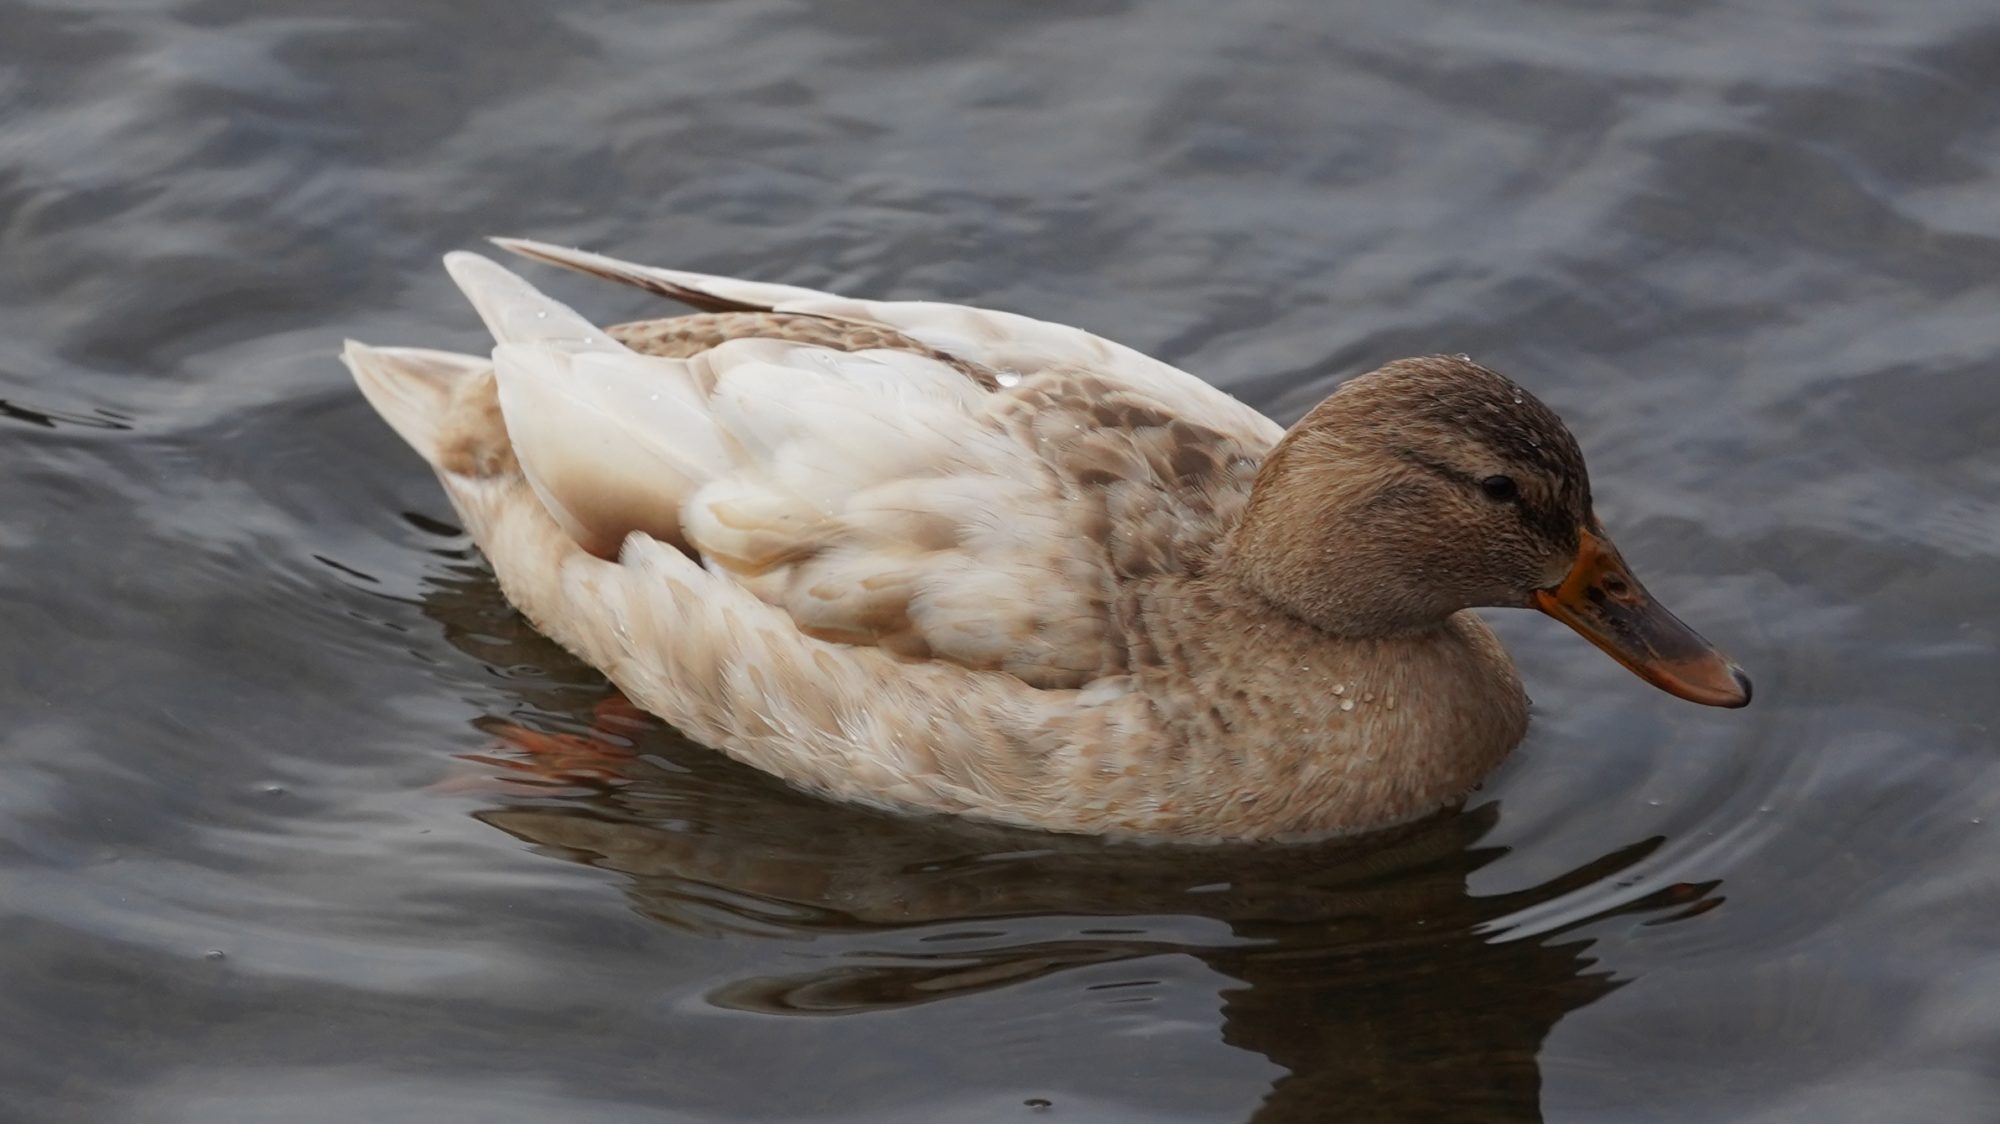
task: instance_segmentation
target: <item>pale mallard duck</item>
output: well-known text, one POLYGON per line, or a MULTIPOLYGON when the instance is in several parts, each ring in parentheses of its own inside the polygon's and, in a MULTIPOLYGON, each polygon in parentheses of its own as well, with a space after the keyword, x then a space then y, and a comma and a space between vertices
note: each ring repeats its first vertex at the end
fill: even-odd
POLYGON ((1408 821, 1459 799, 1525 735, 1528 703, 1509 657, 1472 607, 1535 606, 1565 622, 1650 682, 1697 703, 1743 706, 1751 687, 1739 669, 1646 595, 1594 518, 1583 458, 1558 417, 1515 383, 1464 358, 1407 358, 1345 383, 1289 431, 1190 375, 1083 331, 1009 314, 929 302, 878 302, 637 265, 531 242, 501 240, 507 250, 668 295, 702 312, 602 330, 482 256, 453 253, 445 263, 497 340, 490 357, 349 345, 344 357, 371 403, 433 466, 512 604, 649 712, 745 762, 831 797, 1056 830, 1209 840, 1319 837, 1408 821))

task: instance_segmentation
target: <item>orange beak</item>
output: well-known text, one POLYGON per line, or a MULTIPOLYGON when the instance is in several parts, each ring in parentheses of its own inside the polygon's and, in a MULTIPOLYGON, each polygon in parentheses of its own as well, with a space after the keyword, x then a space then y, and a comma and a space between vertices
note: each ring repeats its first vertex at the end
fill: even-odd
POLYGON ((1751 681, 1735 664, 1657 602, 1631 574, 1614 546, 1598 532, 1582 531, 1576 559, 1568 575, 1557 588, 1534 591, 1531 604, 1575 630, 1649 683, 1681 698, 1707 705, 1733 708, 1748 705, 1752 695, 1751 681))

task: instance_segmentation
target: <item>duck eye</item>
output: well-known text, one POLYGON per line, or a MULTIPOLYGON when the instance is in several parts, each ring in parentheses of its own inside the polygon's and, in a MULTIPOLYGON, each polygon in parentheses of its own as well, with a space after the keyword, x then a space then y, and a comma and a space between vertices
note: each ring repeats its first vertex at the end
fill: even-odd
POLYGON ((1480 480, 1480 486, 1486 497, 1497 502, 1510 502, 1518 498, 1519 492, 1515 479, 1505 475, 1493 475, 1480 480))

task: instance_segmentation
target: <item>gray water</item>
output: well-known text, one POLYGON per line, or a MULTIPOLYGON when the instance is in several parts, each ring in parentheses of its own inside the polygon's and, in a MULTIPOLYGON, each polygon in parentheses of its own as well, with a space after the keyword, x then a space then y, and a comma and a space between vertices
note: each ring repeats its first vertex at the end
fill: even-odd
MULTIPOLYGON (((0 1119, 28 1121, 1994 1121, 2000 1111, 2000 382, 2000 7, 1983 2, 1718 4, 1186 2, 446 3, 441 0, 0 0, 0 1119), (1549 621, 1495 612, 1538 705, 1533 734, 1464 812, 1361 847, 1162 851, 882 815, 812 800, 650 724, 591 726, 608 686, 512 614, 420 461, 372 414, 332 358, 341 337, 473 349, 485 339, 436 263, 486 233, 526 235, 681 266, 879 296, 948 298, 1074 322, 1161 355, 1289 422, 1344 377, 1401 354, 1465 351, 1527 383, 1570 421, 1591 460, 1600 512, 1653 591, 1755 673, 1750 710, 1706 711, 1649 689, 1549 621)), ((540 270, 530 276, 604 320, 665 311, 645 295, 540 270)))

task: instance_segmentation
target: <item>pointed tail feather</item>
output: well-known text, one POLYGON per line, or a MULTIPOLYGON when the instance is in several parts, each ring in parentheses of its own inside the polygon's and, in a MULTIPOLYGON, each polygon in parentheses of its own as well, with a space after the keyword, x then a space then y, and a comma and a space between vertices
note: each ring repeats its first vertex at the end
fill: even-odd
POLYGON ((367 400, 401 437, 433 464, 438 464, 457 385, 466 377, 490 367, 490 360, 460 354, 417 348, 376 348, 348 339, 341 356, 367 400))
POLYGON ((599 351, 622 353, 627 350, 599 328, 567 306, 546 295, 494 261, 477 254, 459 251, 444 255, 446 269, 474 307, 498 344, 531 343, 551 346, 572 353, 599 351))

